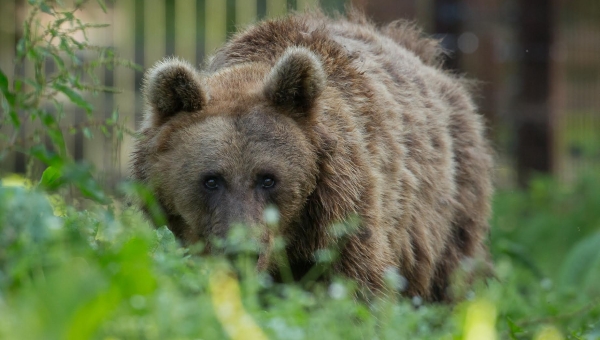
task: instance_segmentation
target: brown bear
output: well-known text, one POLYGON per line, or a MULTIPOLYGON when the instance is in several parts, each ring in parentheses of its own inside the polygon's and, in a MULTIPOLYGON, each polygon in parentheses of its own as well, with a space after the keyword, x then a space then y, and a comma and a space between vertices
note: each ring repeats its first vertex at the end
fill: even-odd
POLYGON ((340 250, 331 270, 355 280, 368 292, 387 293, 386 274, 393 269, 407 280, 404 294, 432 301, 448 300, 450 277, 463 258, 488 258, 484 240, 489 229, 492 159, 490 148, 484 137, 484 124, 476 111, 468 83, 441 68, 439 59, 443 52, 437 41, 426 38, 410 24, 398 22, 377 28, 360 14, 351 13, 346 17, 330 18, 320 13, 308 13, 261 22, 237 34, 210 58, 203 72, 178 59, 165 59, 147 72, 143 90, 147 108, 133 156, 133 176, 150 187, 166 213, 170 229, 185 245, 227 234, 233 223, 241 223, 257 231, 257 242, 262 243, 258 269, 277 271, 270 254, 276 232, 263 221, 263 211, 270 205, 277 207, 280 214, 278 233, 286 242, 285 251, 295 278, 302 277, 315 262, 315 252, 332 247, 340 250), (356 232, 341 237, 331 226, 356 216, 359 223, 356 232))

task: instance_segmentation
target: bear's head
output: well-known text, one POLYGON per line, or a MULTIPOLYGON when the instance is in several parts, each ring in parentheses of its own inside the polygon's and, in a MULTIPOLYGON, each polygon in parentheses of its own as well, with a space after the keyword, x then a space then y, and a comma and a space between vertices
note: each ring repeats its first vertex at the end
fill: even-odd
POLYGON ((185 245, 203 240, 209 243, 213 237, 225 238, 234 225, 241 225, 252 230, 255 240, 262 245, 258 265, 266 269, 269 265, 270 248, 278 233, 284 234, 299 220, 308 199, 315 189, 318 178, 320 160, 326 149, 331 149, 333 143, 316 117, 324 110, 320 98, 326 88, 326 76, 321 61, 313 52, 301 47, 287 49, 275 63, 250 63, 235 65, 210 74, 202 74, 187 63, 176 59, 169 59, 161 62, 147 72, 143 89, 146 109, 141 135, 134 154, 134 176, 152 189, 169 217, 169 227, 185 245), (275 207, 279 212, 278 228, 271 228, 265 220, 264 213, 268 207, 275 207))

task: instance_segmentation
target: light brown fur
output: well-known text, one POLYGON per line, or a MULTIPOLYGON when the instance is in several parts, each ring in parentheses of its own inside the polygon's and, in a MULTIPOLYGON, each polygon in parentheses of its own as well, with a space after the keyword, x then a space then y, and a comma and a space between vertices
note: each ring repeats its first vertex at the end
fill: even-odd
MULTIPOLYGON (((266 204, 275 204, 281 212, 280 229, 287 242, 286 252, 296 276, 301 276, 315 261, 314 252, 328 247, 340 247, 340 257, 332 269, 354 279, 370 291, 383 292, 385 271, 396 270, 409 282, 405 294, 432 300, 446 300, 451 275, 463 258, 487 258, 485 243, 490 209, 492 157, 484 136, 484 126, 462 81, 438 67, 442 50, 435 40, 426 39, 410 25, 396 22, 378 29, 357 12, 347 18, 329 19, 318 12, 258 23, 237 34, 212 57, 203 73, 178 60, 167 60, 146 73, 145 95, 148 106, 140 137, 134 153, 134 177, 151 186, 168 216, 169 228, 187 244, 215 235, 224 236, 232 222, 243 222, 258 229, 267 254, 272 237, 261 218, 266 204), (356 215, 361 222, 358 231, 341 240, 330 226, 356 215), (269 176, 275 177, 276 187, 269 189, 256 185, 269 176), (206 191, 206 179, 217 178, 220 184, 216 191, 206 191)), ((266 255, 260 267, 275 270, 266 255)))

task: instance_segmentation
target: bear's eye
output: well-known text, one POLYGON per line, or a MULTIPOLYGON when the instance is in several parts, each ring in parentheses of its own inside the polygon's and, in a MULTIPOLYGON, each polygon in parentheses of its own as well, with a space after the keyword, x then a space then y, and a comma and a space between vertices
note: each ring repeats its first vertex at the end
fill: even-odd
POLYGON ((265 176, 262 181, 262 187, 265 188, 271 188, 275 185, 275 181, 273 177, 269 176, 265 176))
POLYGON ((209 177, 205 180, 204 184, 206 188, 210 190, 214 190, 218 188, 219 186, 218 179, 215 177, 209 177))

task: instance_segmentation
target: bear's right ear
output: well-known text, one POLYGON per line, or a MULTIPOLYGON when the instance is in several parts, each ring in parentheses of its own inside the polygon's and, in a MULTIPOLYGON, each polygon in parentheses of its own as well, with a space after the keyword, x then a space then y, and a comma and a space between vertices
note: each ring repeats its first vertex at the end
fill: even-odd
POLYGON ((144 81, 143 92, 145 103, 151 110, 146 114, 145 121, 145 126, 159 126, 163 124, 179 112, 196 112, 202 109, 206 101, 205 95, 200 84, 199 76, 194 67, 184 61, 175 58, 164 60, 158 63, 146 73, 144 81))

